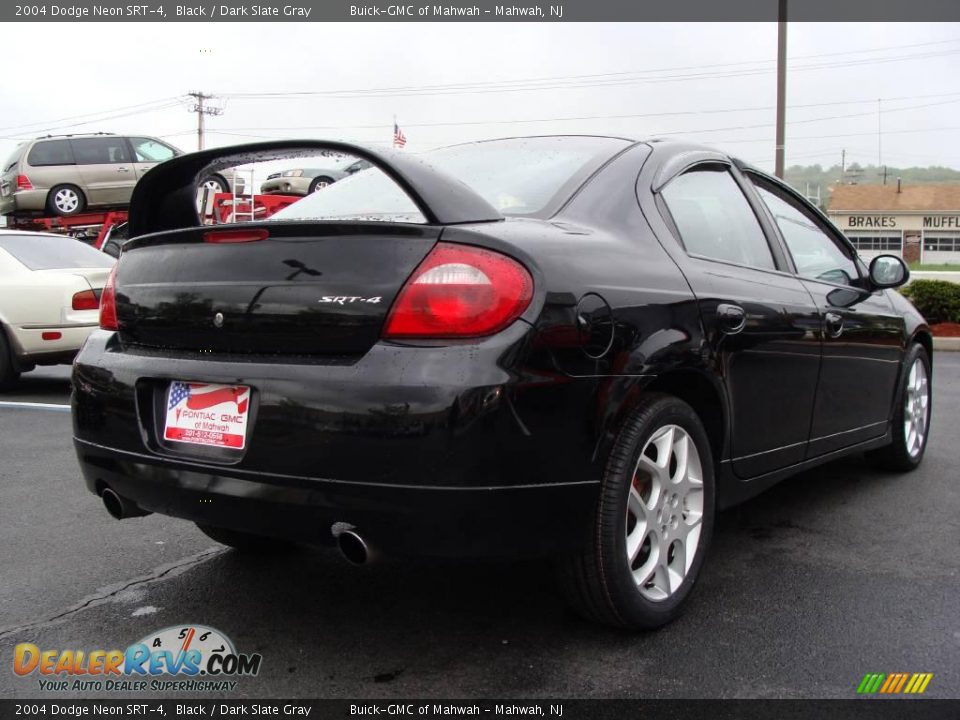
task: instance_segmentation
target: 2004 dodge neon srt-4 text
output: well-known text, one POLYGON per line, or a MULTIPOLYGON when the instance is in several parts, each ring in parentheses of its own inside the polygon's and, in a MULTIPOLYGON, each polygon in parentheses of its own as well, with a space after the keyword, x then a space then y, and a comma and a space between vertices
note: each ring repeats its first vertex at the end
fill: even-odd
POLYGON ((653 628, 674 619, 693 587, 707 552, 717 509, 741 501, 793 473, 848 453, 863 452, 880 467, 907 472, 922 462, 930 424, 931 335, 922 317, 894 289, 909 275, 900 258, 880 255, 867 267, 825 217, 788 186, 709 148, 671 142, 566 136, 511 139, 455 146, 419 157, 333 142, 283 141, 204 151, 168 161, 147 173, 133 192, 129 240, 102 295, 100 323, 73 365, 74 441, 86 483, 116 518, 159 512, 195 521, 209 536, 236 548, 284 548, 283 540, 338 543, 346 557, 361 563, 373 546, 392 553, 554 556, 569 600, 589 618, 628 628, 653 628), (258 222, 216 227, 198 225, 194 181, 205 171, 330 149, 359 157, 373 165, 258 222))

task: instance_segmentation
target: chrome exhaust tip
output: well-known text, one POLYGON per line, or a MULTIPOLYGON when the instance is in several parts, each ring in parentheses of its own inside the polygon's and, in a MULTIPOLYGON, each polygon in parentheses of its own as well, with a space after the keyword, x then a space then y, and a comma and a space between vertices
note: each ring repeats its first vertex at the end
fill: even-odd
POLYGON ((376 560, 379 554, 372 545, 365 540, 353 527, 344 523, 336 523, 332 529, 340 553, 350 563, 358 566, 368 564, 376 560))
POLYGON ((124 498, 108 487, 105 487, 101 493, 101 498, 106 511, 115 519, 119 520, 134 517, 145 516, 151 514, 149 511, 144 510, 128 499, 124 498))

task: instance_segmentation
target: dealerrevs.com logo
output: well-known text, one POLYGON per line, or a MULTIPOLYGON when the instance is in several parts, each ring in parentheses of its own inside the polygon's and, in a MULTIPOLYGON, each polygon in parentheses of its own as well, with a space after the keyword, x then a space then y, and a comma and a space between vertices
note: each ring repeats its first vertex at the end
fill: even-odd
POLYGON ((14 649, 13 672, 20 677, 37 676, 39 689, 45 691, 231 691, 237 686, 237 677, 258 675, 262 660, 262 655, 238 653, 230 639, 218 630, 200 625, 171 626, 149 635, 123 650, 44 650, 31 643, 19 643, 14 649))

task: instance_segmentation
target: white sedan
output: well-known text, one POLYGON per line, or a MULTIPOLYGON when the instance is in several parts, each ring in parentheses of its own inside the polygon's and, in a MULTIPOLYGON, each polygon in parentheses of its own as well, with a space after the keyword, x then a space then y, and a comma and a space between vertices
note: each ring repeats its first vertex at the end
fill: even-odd
POLYGON ((36 365, 69 364, 90 333, 98 324, 100 294, 114 263, 114 259, 71 237, 30 232, 0 230, 0 391, 15 384, 21 373, 32 370, 36 365))

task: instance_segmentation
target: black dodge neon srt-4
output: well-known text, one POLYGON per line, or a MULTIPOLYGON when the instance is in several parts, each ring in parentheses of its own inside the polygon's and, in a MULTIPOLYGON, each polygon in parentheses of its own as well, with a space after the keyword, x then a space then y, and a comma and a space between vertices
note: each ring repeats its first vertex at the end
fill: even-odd
POLYGON ((554 556, 570 602, 598 621, 631 628, 657 627, 677 616, 704 563, 717 510, 750 496, 788 475, 857 451, 887 469, 907 471, 921 463, 930 424, 931 335, 923 319, 894 289, 909 277, 900 258, 880 255, 866 267, 849 243, 820 212, 785 184, 717 151, 682 143, 603 137, 562 136, 507 139, 456 146, 417 156, 332 142, 283 141, 204 151, 157 165, 136 186, 130 213, 130 236, 101 300, 101 323, 76 360, 73 383, 75 445, 87 485, 117 518, 160 512, 191 520, 214 539, 238 548, 285 547, 279 540, 337 543, 348 558, 362 563, 374 547, 388 553, 554 556), (196 216, 195 182, 204 172, 245 163, 306 156, 323 149, 366 159, 372 166, 259 222, 203 227, 196 216))

